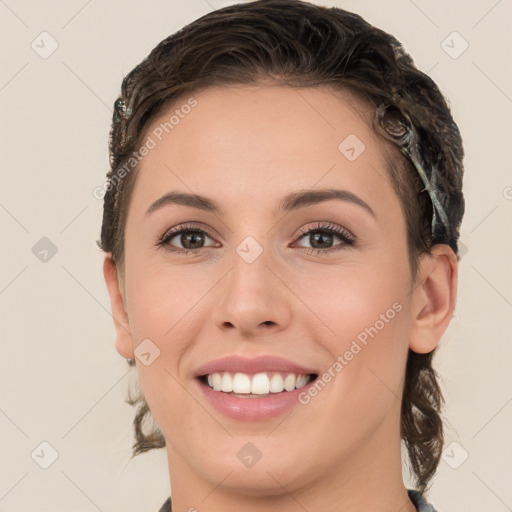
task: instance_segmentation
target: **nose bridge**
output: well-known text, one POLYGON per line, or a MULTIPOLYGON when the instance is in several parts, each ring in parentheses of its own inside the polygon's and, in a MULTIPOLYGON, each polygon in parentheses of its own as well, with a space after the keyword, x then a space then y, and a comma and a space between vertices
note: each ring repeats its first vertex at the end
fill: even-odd
POLYGON ((283 285, 275 275, 276 270, 272 270, 275 260, 268 238, 262 237, 258 240, 252 236, 247 236, 237 245, 229 258, 229 265, 230 269, 220 290, 221 296, 214 308, 214 322, 218 327, 223 329, 227 327, 236 328, 248 335, 255 334, 257 330, 272 327, 278 330, 283 328, 288 324, 290 316, 289 306, 283 285))

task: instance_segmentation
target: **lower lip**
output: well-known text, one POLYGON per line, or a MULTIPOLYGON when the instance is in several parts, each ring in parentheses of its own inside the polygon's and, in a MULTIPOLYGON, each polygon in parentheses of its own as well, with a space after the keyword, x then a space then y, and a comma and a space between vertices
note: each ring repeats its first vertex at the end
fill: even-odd
POLYGON ((197 382, 208 402, 217 410, 226 416, 241 421, 254 421, 263 420, 276 417, 285 413, 295 405, 300 405, 299 398, 299 394, 307 391, 308 387, 315 382, 311 381, 300 389, 273 394, 267 396, 251 398, 234 396, 220 391, 216 391, 200 381, 197 382))

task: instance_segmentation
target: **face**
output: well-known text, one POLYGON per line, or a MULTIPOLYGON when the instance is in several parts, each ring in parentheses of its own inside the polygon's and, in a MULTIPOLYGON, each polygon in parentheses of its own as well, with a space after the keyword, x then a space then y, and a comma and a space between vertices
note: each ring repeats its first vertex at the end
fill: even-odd
POLYGON ((144 159, 131 196, 125 232, 124 289, 121 306, 126 312, 126 330, 119 330, 116 345, 123 357, 136 357, 140 382, 153 415, 165 435, 172 477, 204 481, 209 489, 218 484, 251 494, 301 488, 330 475, 350 477, 349 470, 362 467, 390 447, 383 457, 396 457, 399 450, 400 400, 416 304, 408 261, 405 218, 385 167, 381 141, 368 125, 373 110, 348 94, 317 88, 243 86, 207 89, 179 102, 148 129, 150 149, 144 159), (178 110, 166 131, 161 127, 178 110))

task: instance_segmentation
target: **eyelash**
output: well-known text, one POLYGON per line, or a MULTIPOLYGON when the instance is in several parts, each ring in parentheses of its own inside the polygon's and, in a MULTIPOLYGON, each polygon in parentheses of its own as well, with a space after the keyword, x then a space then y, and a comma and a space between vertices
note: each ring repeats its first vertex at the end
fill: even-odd
MULTIPOLYGON (((304 228, 297 234, 297 240, 301 240, 313 232, 325 232, 339 237, 342 243, 332 248, 324 249, 301 247, 308 254, 312 254, 329 253, 351 247, 355 246, 355 237, 347 230, 339 226, 330 223, 318 222, 312 227, 304 228)), ((175 253, 185 255, 205 248, 193 249, 184 249, 174 248, 170 246, 169 241, 178 235, 188 233, 200 233, 206 235, 210 238, 214 238, 209 232, 193 224, 183 224, 175 227, 165 233, 159 240, 157 245, 163 247, 175 253)))

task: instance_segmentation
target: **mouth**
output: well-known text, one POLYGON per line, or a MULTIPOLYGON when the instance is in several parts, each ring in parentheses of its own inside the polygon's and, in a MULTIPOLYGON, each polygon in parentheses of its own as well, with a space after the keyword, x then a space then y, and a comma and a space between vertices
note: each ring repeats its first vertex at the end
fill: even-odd
POLYGON ((287 359, 271 355, 260 355, 256 357, 243 357, 239 355, 230 355, 207 363, 196 369, 195 380, 203 397, 210 407, 222 415, 238 421, 262 421, 281 416, 293 408, 298 406, 302 407, 300 397, 306 389, 313 385, 319 374, 316 369, 303 366, 287 359))
POLYGON ((312 382, 317 378, 317 374, 313 373, 302 373, 280 372, 275 371, 271 372, 248 373, 223 371, 211 373, 199 376, 198 379, 204 385, 217 392, 240 398, 264 398, 301 389, 312 382))

